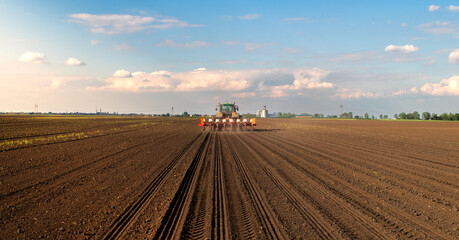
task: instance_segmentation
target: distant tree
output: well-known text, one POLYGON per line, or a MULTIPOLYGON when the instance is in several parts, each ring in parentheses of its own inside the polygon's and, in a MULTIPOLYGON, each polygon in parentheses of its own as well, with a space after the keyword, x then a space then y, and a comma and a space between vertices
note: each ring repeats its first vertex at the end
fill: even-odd
POLYGON ((354 119, 361 119, 361 117, 357 115, 356 116, 355 114, 354 119))
POLYGON ((399 118, 402 119, 407 119, 407 114, 403 112, 399 114, 399 118))
POLYGON ((379 116, 379 119, 383 119, 383 115, 381 113, 379 116))
POLYGON ((455 121, 459 121, 459 113, 456 113, 455 116, 455 121))
POLYGON ((388 115, 384 115, 384 119, 388 119, 388 115))
POLYGON ((450 112, 448 115, 447 120, 452 121, 456 120, 455 119, 455 115, 454 114, 450 112))
POLYGON ((184 117, 188 117, 189 116, 188 112, 185 111, 183 114, 184 117))
POLYGON ((443 113, 440 115, 440 119, 443 120, 448 120, 448 114, 447 113, 443 113))
POLYGON ((285 118, 295 118, 296 116, 296 114, 288 112, 289 113, 284 113, 282 117, 285 118))
POLYGON ((353 117, 353 113, 351 112, 346 112, 342 114, 340 114, 339 118, 346 119, 352 119, 353 117))
POLYGON ((313 113, 313 118, 322 118, 325 116, 323 114, 315 113, 314 115, 313 113))
POLYGON ((365 119, 370 119, 368 113, 365 113, 364 118, 365 119))
POLYGON ((278 112, 277 115, 278 118, 282 118, 283 117, 283 113, 282 112, 278 112))
POLYGON ((413 119, 420 120, 420 114, 416 111, 414 111, 413 114, 413 119))
POLYGON ((434 120, 440 120, 439 116, 435 113, 432 113, 431 116, 431 118, 429 119, 434 120))
POLYGON ((407 113, 406 116, 405 120, 406 119, 414 119, 414 115, 412 113, 407 113))
POLYGON ((396 119, 400 119, 399 118, 398 114, 394 114, 394 118, 396 119))
POLYGON ((245 118, 255 118, 256 116, 256 114, 248 113, 244 114, 242 114, 242 117, 245 118))
POLYGON ((432 115, 428 112, 423 112, 422 114, 422 118, 425 120, 430 120, 431 116, 432 115))

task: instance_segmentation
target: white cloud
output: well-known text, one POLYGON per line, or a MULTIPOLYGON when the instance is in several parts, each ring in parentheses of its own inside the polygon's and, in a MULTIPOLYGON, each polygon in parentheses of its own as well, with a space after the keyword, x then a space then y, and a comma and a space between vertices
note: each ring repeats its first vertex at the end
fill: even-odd
POLYGON ((459 96, 459 74, 448 79, 444 79, 439 82, 441 83, 427 83, 418 89, 423 92, 431 95, 442 96, 448 95, 459 96))
POLYGON ((77 66, 85 65, 86 64, 82 61, 78 59, 72 57, 68 59, 65 62, 66 65, 70 65, 77 66))
POLYGON ((459 11, 459 6, 455 6, 451 5, 447 8, 451 11, 455 11, 453 12, 458 11, 459 11))
POLYGON ((262 15, 260 14, 248 14, 246 15, 241 16, 237 17, 240 19, 247 20, 254 20, 260 17, 262 15))
POLYGON ((295 79, 292 86, 289 87, 292 89, 298 90, 305 89, 329 88, 332 88, 336 86, 332 83, 328 82, 322 82, 321 80, 329 74, 329 73, 330 72, 319 69, 316 68, 311 70, 298 71, 294 73, 294 77, 295 79))
POLYGON ((459 63, 459 49, 456 49, 450 53, 448 59, 449 62, 452 63, 459 63))
POLYGON ((256 96, 256 93, 254 92, 242 92, 238 93, 233 93, 232 96, 238 98, 247 98, 256 96))
POLYGON ((438 35, 447 34, 453 34, 457 32, 458 28, 459 27, 455 25, 450 22, 446 22, 437 21, 430 23, 420 24, 418 27, 424 32, 430 34, 438 35))
POLYGON ((129 72, 123 69, 119 70, 117 70, 113 75, 113 77, 118 78, 128 78, 132 77, 132 74, 129 72))
POLYGON ((342 99, 351 99, 370 98, 375 98, 379 96, 379 95, 372 92, 360 90, 361 89, 349 89, 346 88, 342 89, 338 89, 336 95, 335 93, 334 97, 338 97, 342 99))
POLYGON ((193 41, 189 43, 176 43, 175 41, 171 40, 166 40, 162 42, 155 45, 158 46, 164 46, 178 48, 192 48, 206 46, 211 45, 207 42, 203 41, 193 41))
POLYGON ((429 11, 431 12, 436 11, 440 9, 440 6, 434 5, 430 5, 428 8, 429 11))
POLYGON ((28 51, 28 52, 23 53, 21 57, 20 56, 19 61, 25 62, 29 62, 37 64, 45 63, 44 62, 46 59, 45 53, 33 52, 28 51))
POLYGON ((403 27, 407 27, 409 25, 407 23, 403 23, 399 26, 403 27))
POLYGON ((161 18, 130 15, 109 14, 99 15, 83 13, 77 14, 69 14, 70 19, 69 21, 90 26, 90 32, 108 34, 118 34, 138 32, 150 29, 165 29, 179 27, 202 27, 202 25, 190 24, 185 21, 181 21, 175 18, 161 18))
POLYGON ((114 44, 113 46, 116 51, 128 51, 132 49, 132 47, 130 45, 126 44, 114 44))
POLYGON ((394 52, 409 53, 416 52, 420 49, 412 45, 408 44, 403 46, 397 46, 390 44, 392 45, 388 45, 385 49, 386 52, 394 52))
POLYGON ((101 42, 99 41, 101 40, 91 40, 90 43, 91 45, 95 45, 101 42))

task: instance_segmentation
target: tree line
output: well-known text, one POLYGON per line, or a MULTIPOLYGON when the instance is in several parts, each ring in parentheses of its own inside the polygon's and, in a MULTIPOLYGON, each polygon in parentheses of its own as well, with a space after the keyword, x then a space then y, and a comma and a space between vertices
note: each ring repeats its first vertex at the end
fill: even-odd
POLYGON ((403 119, 424 120, 434 120, 453 121, 459 121, 459 113, 451 113, 453 112, 447 113, 438 114, 434 113, 424 112, 420 114, 416 111, 412 112, 414 113, 407 113, 403 112, 398 114, 399 115, 395 114, 394 117, 396 119, 403 119))
MULTIPOLYGON (((454 121, 459 121, 459 113, 444 113, 440 114, 425 112, 421 114, 415 110, 413 113, 407 113, 403 112, 394 115, 394 119, 418 120, 433 120, 454 121)), ((371 116, 367 113, 361 116, 355 115, 351 112, 346 112, 339 115, 327 115, 316 113, 311 116, 314 118, 334 118, 339 119, 337 118, 344 119, 364 119, 368 120, 383 119, 389 119, 389 116, 387 115, 380 114, 379 117, 372 115, 371 116)))

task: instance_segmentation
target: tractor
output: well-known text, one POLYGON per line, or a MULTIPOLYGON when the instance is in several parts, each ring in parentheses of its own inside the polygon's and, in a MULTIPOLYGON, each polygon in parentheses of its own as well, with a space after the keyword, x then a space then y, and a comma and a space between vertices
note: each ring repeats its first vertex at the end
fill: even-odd
POLYGON ((256 119, 254 118, 248 119, 240 117, 242 116, 238 113, 239 107, 234 103, 227 103, 227 102, 223 104, 219 102, 216 108, 217 113, 213 116, 207 119, 201 117, 201 121, 199 125, 200 126, 205 130, 207 126, 210 131, 220 131, 224 130, 237 131, 248 130, 253 131, 256 124, 256 119))

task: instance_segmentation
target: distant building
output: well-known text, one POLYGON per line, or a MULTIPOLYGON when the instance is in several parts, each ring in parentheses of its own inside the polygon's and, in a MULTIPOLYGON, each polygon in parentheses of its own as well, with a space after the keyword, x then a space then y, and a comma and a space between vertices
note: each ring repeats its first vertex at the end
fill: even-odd
POLYGON ((263 109, 259 110, 256 111, 256 116, 261 118, 265 118, 269 117, 268 110, 267 111, 266 106, 263 106, 263 109))

